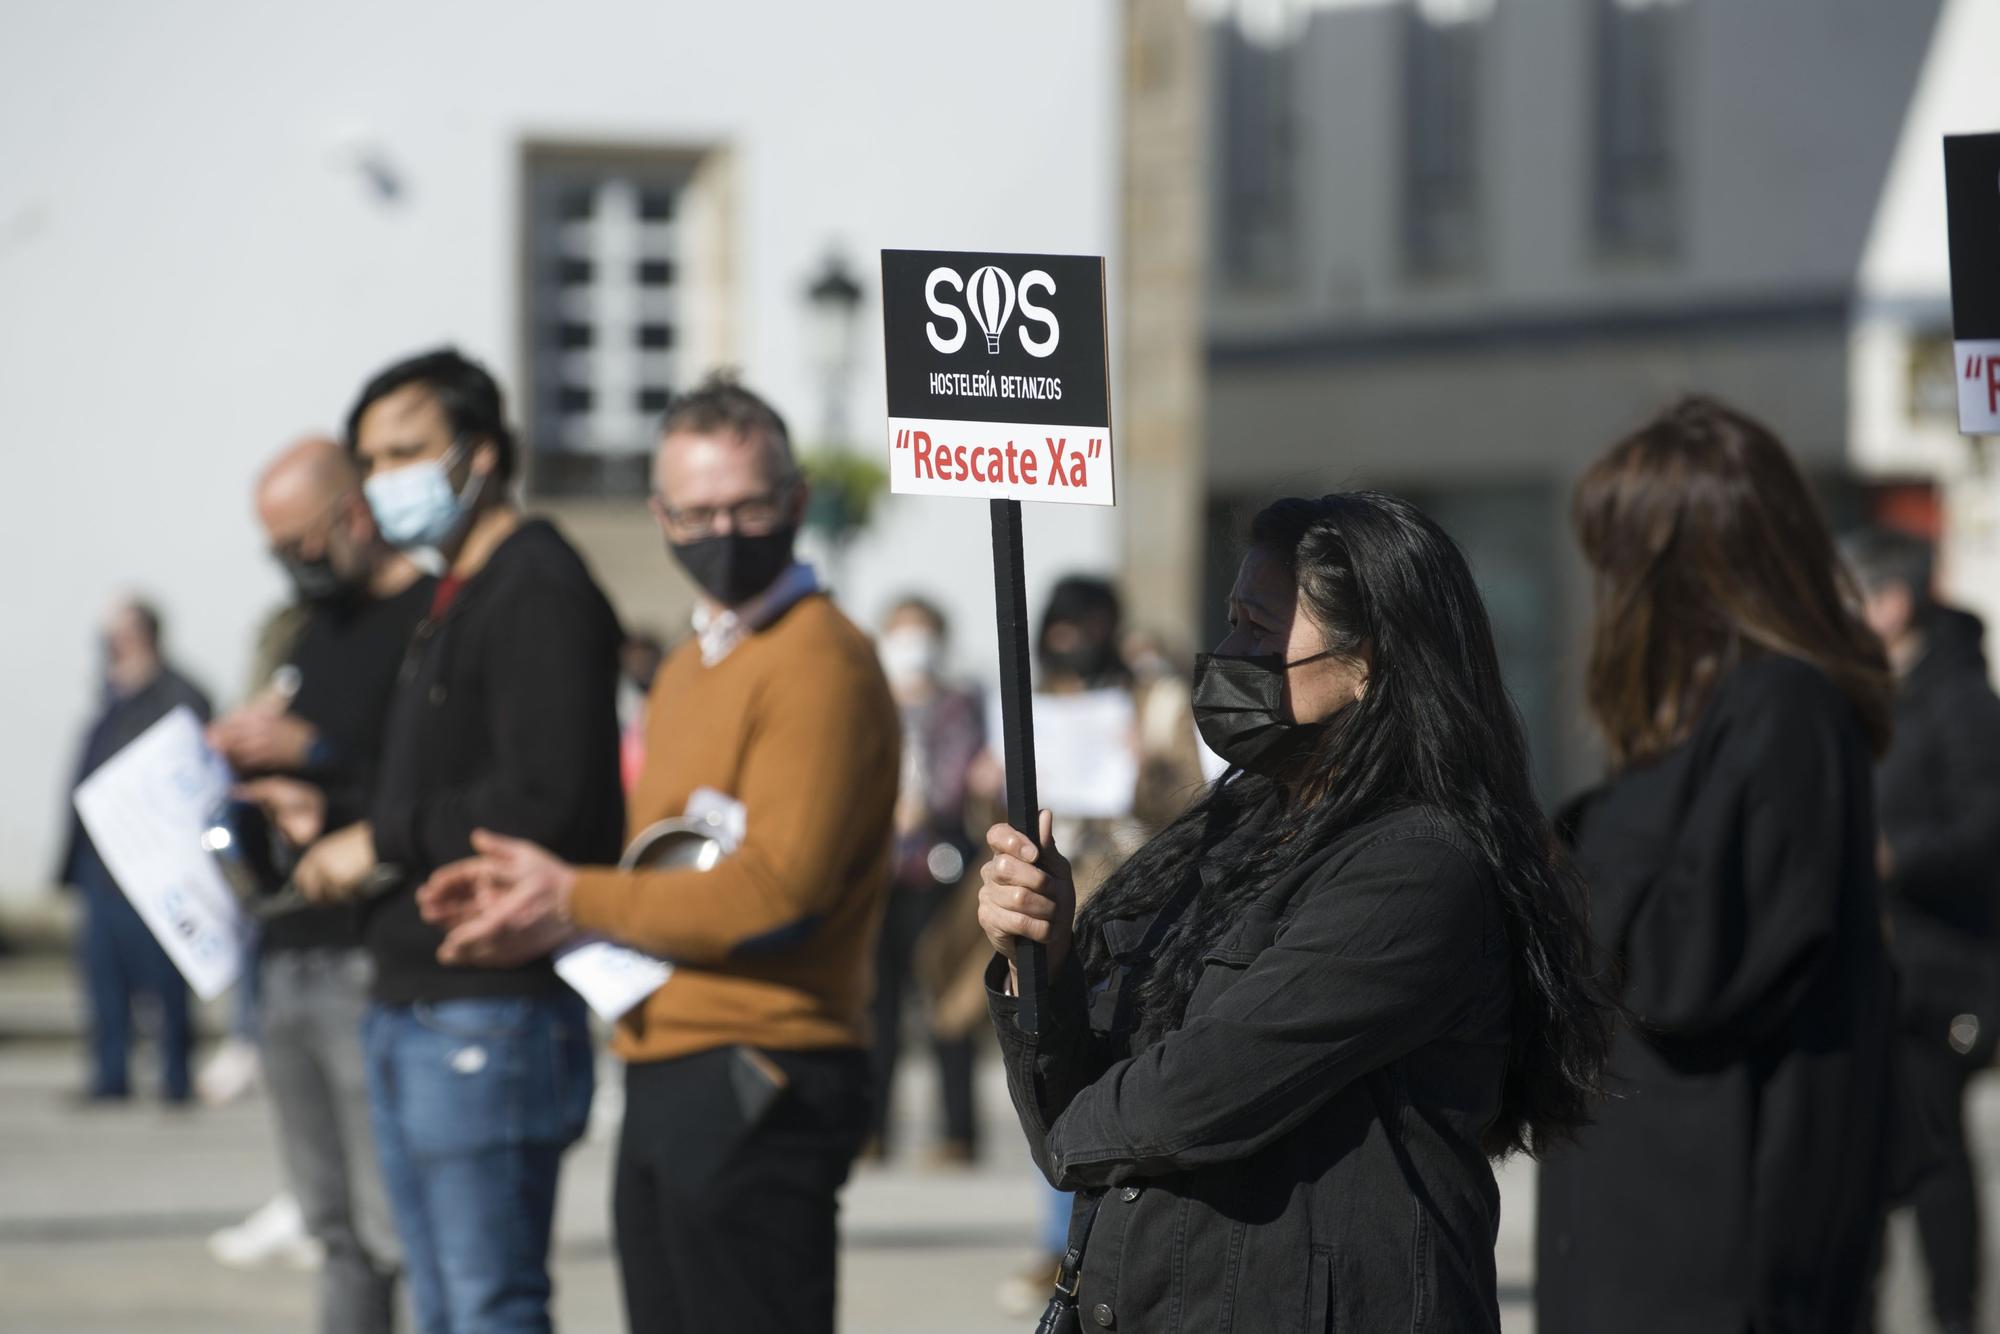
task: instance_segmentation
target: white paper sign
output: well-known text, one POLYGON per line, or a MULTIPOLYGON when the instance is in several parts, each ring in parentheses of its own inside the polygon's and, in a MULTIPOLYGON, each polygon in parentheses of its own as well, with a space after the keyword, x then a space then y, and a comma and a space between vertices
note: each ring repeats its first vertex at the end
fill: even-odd
POLYGON ((744 803, 713 788, 697 787, 688 797, 684 814, 687 819, 705 822, 713 831, 712 836, 721 845, 724 855, 732 853, 741 845, 747 829, 747 809, 744 803))
MULTIPOLYGON (((600 937, 586 937, 559 950, 553 959, 556 972, 604 1021, 614 1023, 669 980, 674 965, 600 937)), ((700 788, 690 795, 685 812, 687 818, 709 822, 726 855, 740 846, 746 827, 746 810, 743 803, 712 789, 700 788)))
MULTIPOLYGON (((1112 688, 1069 694, 1035 694, 1033 704, 1038 801, 1058 817, 1115 819, 1131 814, 1140 770, 1137 716, 1133 697, 1128 691, 1112 688)), ((997 758, 1005 763, 997 695, 988 698, 988 731, 997 758)))
POLYGON ((210 816, 226 799, 231 780, 226 764, 207 746, 199 720, 186 706, 176 708, 105 763, 78 787, 73 800, 87 832, 114 879, 189 985, 204 1000, 214 999, 236 981, 245 966, 246 922, 223 875, 200 840, 210 816))
POLYGON ((563 947, 554 957, 554 970, 606 1023, 614 1023, 665 983, 673 972, 672 966, 645 954, 598 937, 587 937, 563 947))

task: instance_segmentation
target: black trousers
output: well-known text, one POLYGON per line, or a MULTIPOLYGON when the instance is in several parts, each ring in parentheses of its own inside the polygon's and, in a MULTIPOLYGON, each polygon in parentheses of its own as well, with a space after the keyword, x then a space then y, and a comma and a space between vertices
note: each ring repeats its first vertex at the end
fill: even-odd
POLYGON ((613 1210, 628 1325, 633 1334, 659 1334, 719 1330, 740 1334, 812 1334, 835 1329, 838 1195, 865 1132, 868 1079, 867 1055, 858 1050, 797 1053, 726 1048, 672 1061, 628 1066, 625 1116, 615 1171, 613 1210), (781 1070, 784 1086, 774 1092, 757 1070, 781 1070))
MULTIPOLYGON (((885 1152, 889 1150, 893 1085, 901 1047, 902 1015, 912 993, 912 968, 917 945, 930 921, 959 888, 940 886, 909 890, 898 885, 890 891, 878 944, 876 986, 873 1004, 873 1109, 870 1133, 885 1152)), ((954 1039, 933 1038, 932 1049, 938 1065, 945 1137, 969 1147, 976 1147, 973 1040, 969 1035, 954 1039)))
POLYGON ((1929 1279, 1932 1311, 1941 1323, 1958 1322, 1969 1328, 1976 1309, 1979 1280, 1979 1210, 1975 1172, 1966 1138, 1965 1109, 1967 1086, 1976 1069, 1936 1039, 1922 1042, 1908 1036, 1907 1070, 1926 1120, 1937 1136, 1938 1166, 1921 1179, 1907 1202, 1914 1208, 1921 1249, 1929 1279))

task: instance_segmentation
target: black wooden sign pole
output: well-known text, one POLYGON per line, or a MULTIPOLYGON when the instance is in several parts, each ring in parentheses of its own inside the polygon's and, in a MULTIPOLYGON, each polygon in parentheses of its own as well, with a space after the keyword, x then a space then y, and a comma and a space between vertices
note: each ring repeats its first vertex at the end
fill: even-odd
MULTIPOLYGON (((1028 614, 1025 584, 1021 502, 1015 500, 993 499, 990 503, 1001 694, 1002 744, 1006 762, 1007 814, 1010 825, 1039 847, 1039 815, 1036 785, 1028 614)), ((1019 984, 1018 1025, 1030 1033, 1039 1032, 1039 1012, 1045 984, 1045 952, 1041 944, 1021 939, 1017 945, 1015 963, 1019 984)))

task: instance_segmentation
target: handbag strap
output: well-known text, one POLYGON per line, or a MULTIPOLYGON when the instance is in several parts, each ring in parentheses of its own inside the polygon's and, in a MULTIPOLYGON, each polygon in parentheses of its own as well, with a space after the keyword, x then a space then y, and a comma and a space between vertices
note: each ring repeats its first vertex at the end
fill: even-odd
POLYGON ((1067 1246, 1059 1268, 1056 1280, 1057 1291, 1074 1300, 1080 1285, 1081 1269, 1085 1247, 1106 1192, 1102 1189, 1086 1193, 1080 1200, 1072 1217, 1067 1246))

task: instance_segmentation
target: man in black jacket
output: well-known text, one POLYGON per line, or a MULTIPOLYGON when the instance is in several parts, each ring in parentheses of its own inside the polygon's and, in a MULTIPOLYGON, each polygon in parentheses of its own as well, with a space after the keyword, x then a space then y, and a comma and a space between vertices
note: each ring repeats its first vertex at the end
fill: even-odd
POLYGON ((584 1131, 592 1090, 591 1047, 581 1001, 558 980, 546 956, 511 968, 445 967, 436 956, 443 934, 420 919, 413 891, 438 866, 470 855, 490 833, 531 840, 576 863, 615 862, 624 832, 615 698, 620 632, 611 608, 578 555, 547 522, 525 520, 506 495, 516 453, 497 385, 484 369, 447 348, 390 366, 364 388, 346 431, 382 534, 399 547, 434 550, 445 571, 399 674, 369 818, 327 835, 308 852, 294 878, 309 895, 340 898, 378 880, 377 865, 399 872, 396 887, 367 903, 363 929, 377 969, 364 1036, 377 1140, 420 1327, 426 1331, 549 1330, 547 1258, 560 1155, 584 1131))
POLYGON ((1929 1275, 1934 1315, 1945 1332, 1972 1330, 1979 1278, 1978 1200, 1964 1129, 1965 1091, 1971 1076, 1991 1062, 2000 1028, 2000 765, 2000 702, 1989 681, 1979 619, 1933 600, 1931 547, 1918 537, 1874 530, 1849 542, 1847 551, 1863 586, 1869 623, 1883 640, 1898 678, 1894 740, 1877 776, 1880 849, 1893 951, 1903 976, 1905 1065, 1931 1134, 1943 1133, 1943 1163, 1921 1181, 1911 1197, 1929 1275))
MULTIPOLYGON (((350 455, 332 439, 310 438, 288 447, 260 475, 254 501, 273 556, 287 571, 304 617, 274 685, 209 728, 210 741, 248 781, 242 794, 274 807, 317 802, 324 808, 318 822, 339 828, 367 815, 388 707, 406 646, 429 606, 435 583, 380 539, 350 455)), ((287 1176, 309 1231, 325 1247, 319 1282, 319 1327, 323 1334, 392 1334, 398 1247, 376 1157, 360 1032, 373 965, 363 947, 357 905, 333 904, 284 913, 263 923, 259 963, 259 1042, 287 1176)))
MULTIPOLYGON (((130 1097, 128 1060, 132 1039, 132 1011, 135 998, 150 994, 158 1003, 161 1029, 162 1097, 174 1105, 189 1101, 192 1030, 186 983, 118 886, 72 808, 66 845, 58 872, 60 882, 77 887, 84 903, 78 950, 90 1014, 91 1075, 83 1099, 90 1102, 122 1101, 130 1097)), ((87 733, 73 788, 176 707, 187 707, 205 723, 211 710, 205 695, 164 661, 160 615, 143 601, 121 601, 107 618, 102 635, 104 706, 87 733)))

